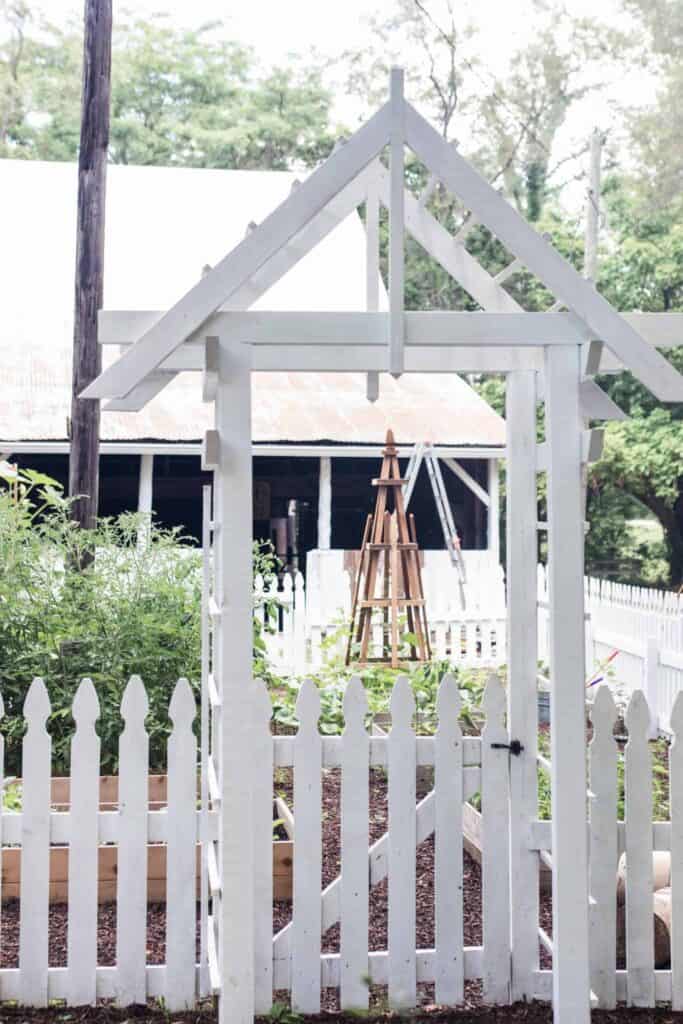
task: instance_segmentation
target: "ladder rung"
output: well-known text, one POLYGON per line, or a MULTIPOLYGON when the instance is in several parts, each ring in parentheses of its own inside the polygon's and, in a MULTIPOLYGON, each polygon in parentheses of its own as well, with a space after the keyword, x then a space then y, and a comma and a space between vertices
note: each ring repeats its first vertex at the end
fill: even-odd
MULTIPOLYGON (((395 602, 391 599, 377 599, 373 600, 363 600, 359 603, 361 608, 366 608, 379 607, 377 608, 391 607, 395 602)), ((425 602, 424 598, 398 598, 395 603, 401 607, 423 606, 425 602)))
POLYGON ((372 481, 372 486, 391 486, 402 487, 409 481, 405 478, 374 478, 372 481))
MULTIPOLYGON (((418 550, 418 544, 411 542, 397 542, 395 546, 399 550, 418 550)), ((371 550, 380 550, 391 549, 394 545, 387 543, 370 543, 365 546, 371 550)))

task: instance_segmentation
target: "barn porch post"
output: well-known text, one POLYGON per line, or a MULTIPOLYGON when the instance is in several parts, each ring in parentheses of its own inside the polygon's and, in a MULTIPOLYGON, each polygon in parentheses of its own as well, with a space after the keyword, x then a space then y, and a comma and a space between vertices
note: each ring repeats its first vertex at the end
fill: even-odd
POLYGON ((216 428, 218 435, 218 467, 215 476, 215 597, 217 620, 215 627, 214 671, 221 698, 219 787, 221 795, 219 834, 220 908, 213 911, 218 915, 220 989, 218 1024, 252 1024, 254 1012, 254 883, 252 845, 252 776, 249 769, 251 755, 252 655, 252 472, 251 411, 251 346, 220 338, 217 398, 216 402, 216 428))
POLYGON ((548 448, 548 552, 550 631, 551 741, 553 956, 553 1003, 555 1024, 588 1024, 590 1017, 588 918, 588 891, 584 629, 584 514, 582 502, 582 420, 580 406, 580 347, 576 345, 545 346, 545 411, 548 448))

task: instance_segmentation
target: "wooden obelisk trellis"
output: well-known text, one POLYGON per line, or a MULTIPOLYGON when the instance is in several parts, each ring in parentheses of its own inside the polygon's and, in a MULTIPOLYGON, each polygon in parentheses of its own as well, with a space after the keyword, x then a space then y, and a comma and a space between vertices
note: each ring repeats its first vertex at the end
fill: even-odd
POLYGON ((407 517, 402 492, 404 481, 401 477, 393 433, 388 430, 380 475, 371 482, 378 490, 374 513, 368 516, 364 531, 359 565, 354 586, 351 623, 346 659, 347 665, 353 660, 354 644, 359 644, 359 660, 361 664, 371 661, 390 662, 392 667, 398 667, 401 660, 409 659, 401 656, 400 618, 405 614, 407 629, 411 636, 409 660, 425 661, 431 657, 414 516, 407 517), (383 613, 382 650, 378 656, 369 657, 373 626, 373 612, 377 609, 383 613), (381 597, 374 593, 381 574, 379 567, 383 568, 381 597))

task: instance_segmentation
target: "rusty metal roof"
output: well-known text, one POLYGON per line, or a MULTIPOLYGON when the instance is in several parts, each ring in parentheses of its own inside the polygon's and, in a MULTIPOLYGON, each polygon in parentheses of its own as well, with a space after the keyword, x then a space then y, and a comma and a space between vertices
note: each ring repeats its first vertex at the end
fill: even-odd
MULTIPOLYGON (((65 440, 70 405, 77 172, 74 164, 16 161, 0 161, 0 279, 4 282, 0 332, 0 441, 65 440)), ((259 221, 289 193, 296 175, 282 172, 230 171, 113 166, 108 169, 104 307, 108 309, 166 309, 198 279, 203 266, 217 261, 243 237, 249 221, 259 221)), ((374 405, 366 401, 363 374, 258 373, 254 375, 253 430, 254 441, 381 443, 389 426, 400 444, 426 440, 445 445, 492 446, 505 444, 505 422, 456 374, 408 374, 397 380, 383 374, 379 399, 374 405)), ((253 306, 275 310, 361 310, 365 302, 365 244, 361 221, 355 213, 340 225, 253 306)), ((101 436, 104 441, 197 441, 211 424, 212 407, 202 404, 198 374, 182 374, 140 413, 102 412, 101 436)), ((116 357, 114 352, 106 352, 105 363, 116 357)))

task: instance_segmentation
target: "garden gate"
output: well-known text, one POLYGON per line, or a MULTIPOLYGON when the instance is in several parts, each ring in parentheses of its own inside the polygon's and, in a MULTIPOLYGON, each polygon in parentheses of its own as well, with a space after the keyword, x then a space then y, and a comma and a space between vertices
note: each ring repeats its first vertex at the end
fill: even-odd
MULTIPOLYGON (((207 782, 220 809, 216 855, 209 853, 215 946, 210 948, 222 1024, 251 1023, 262 978, 255 978, 255 964, 266 968, 261 847, 265 834, 258 794, 270 765, 268 749, 295 767, 295 829, 307 838, 297 871, 318 872, 319 767, 325 757, 341 764, 355 744, 363 749, 361 696, 355 686, 346 702, 350 717, 342 742, 329 743, 316 733, 316 698, 309 686, 301 692, 301 733, 270 746, 261 722, 262 751, 256 756, 257 726, 253 724, 251 514, 251 375, 253 371, 367 372, 373 394, 383 372, 501 372, 507 375, 508 726, 503 737, 497 696, 491 727, 520 752, 516 757, 481 740, 481 776, 493 756, 509 764, 509 790, 498 818, 510 821, 506 861, 513 883, 495 907, 512 956, 496 957, 489 992, 498 1001, 533 996, 538 953, 538 861, 550 845, 553 859, 553 1001, 556 1024, 587 1024, 590 1011, 584 683, 583 468, 598 446, 586 420, 611 418, 616 409, 594 381, 605 348, 664 402, 683 399, 683 379, 655 348, 669 328, 652 316, 621 317, 404 99, 402 71, 393 69, 390 100, 170 310, 101 313, 100 340, 128 347, 82 395, 111 400, 107 408, 138 410, 184 369, 202 371, 204 398, 215 403, 215 427, 205 438, 204 465, 215 470, 215 591, 206 609, 214 625, 211 672, 216 764, 208 766, 207 782), (367 311, 354 313, 250 312, 247 308, 339 222, 365 203, 368 253, 367 311), (552 711, 552 784, 552 833, 536 828, 536 473, 547 471, 552 711), (484 312, 404 312, 404 237, 406 229, 478 303, 484 312), (558 304, 548 313, 523 313, 501 282, 524 265, 554 294, 558 304), (511 255, 511 265, 493 279, 466 250, 466 234, 477 221, 498 238, 511 255), (426 202, 435 182, 452 192, 469 212, 454 237, 431 216, 426 202), (389 211, 389 311, 378 312, 379 205, 389 211), (404 164, 406 144, 432 177, 421 201, 405 188, 404 164), (546 442, 536 444, 536 403, 545 401, 546 442), (389 170, 380 158, 388 147, 389 170)), ((411 913, 411 868, 418 818, 407 799, 396 805, 390 793, 390 828, 386 848, 390 890, 389 955, 367 959, 373 978, 387 977, 395 1003, 412 1001, 416 977, 441 970, 443 946, 425 958, 416 958, 411 913)), ((321 900, 317 886, 295 882, 295 922, 288 938, 276 939, 273 966, 276 984, 288 962, 294 999, 303 1009, 317 1005, 320 985, 345 975, 345 954, 331 962, 318 954, 321 900)), ((425 745, 410 735, 410 699, 403 684, 394 695, 395 727, 384 745, 393 795, 399 786, 411 790, 413 742, 424 758, 454 756, 441 735, 425 745)), ((342 887, 366 886, 363 814, 346 813, 346 849, 356 851, 342 887)), ((452 711, 442 728, 452 732, 455 695, 446 688, 441 707, 452 711)), ((458 784, 445 795, 445 807, 459 800, 458 784)), ((371 740, 368 759, 384 757, 371 740)), ((437 844, 442 808, 437 786, 437 844)), ((454 855, 459 837, 446 827, 454 855)), ((450 999, 460 982, 451 979, 450 999)))

